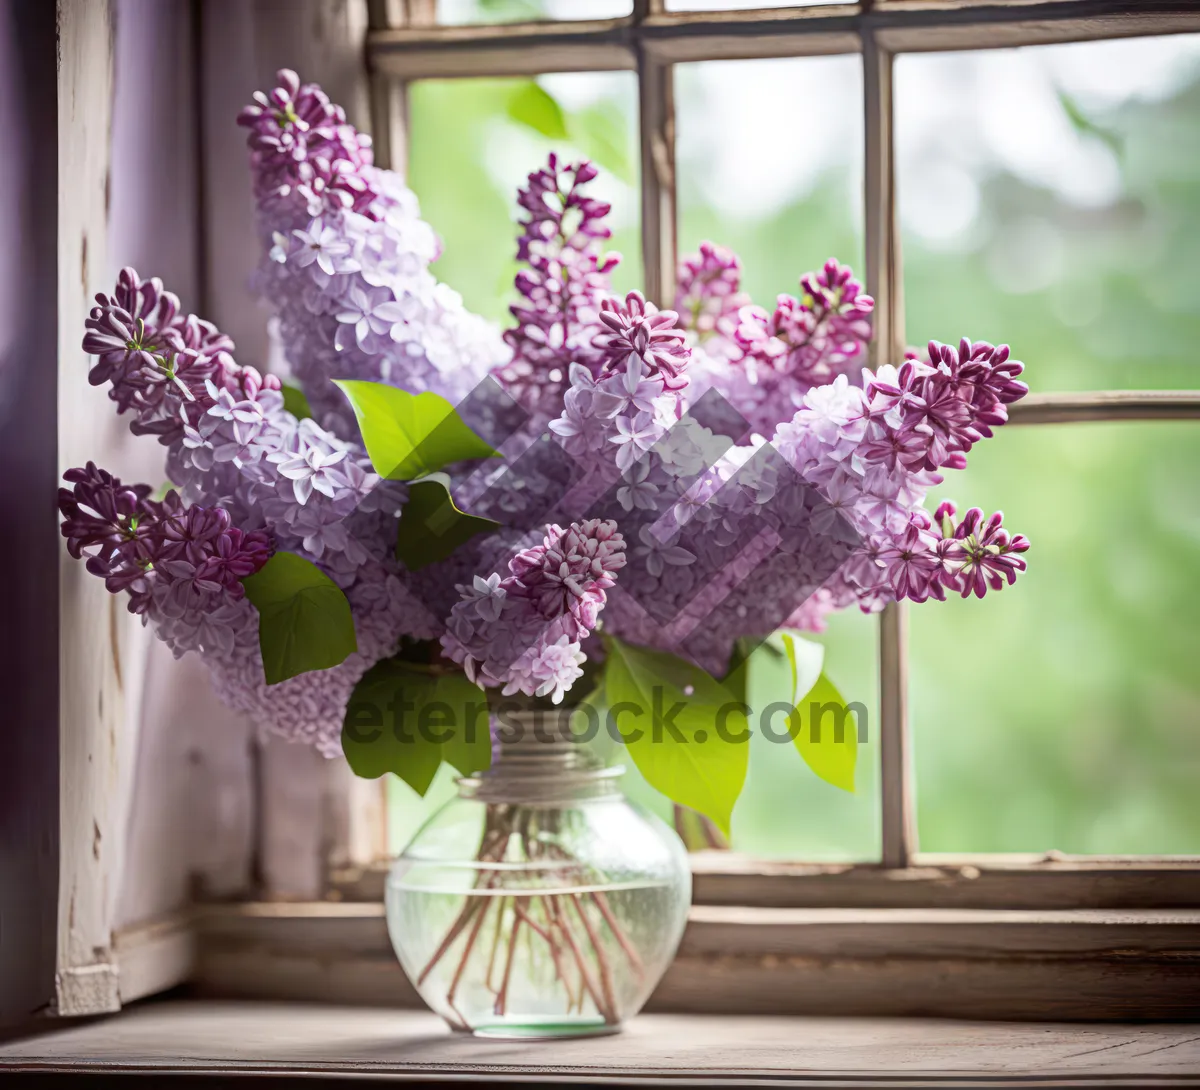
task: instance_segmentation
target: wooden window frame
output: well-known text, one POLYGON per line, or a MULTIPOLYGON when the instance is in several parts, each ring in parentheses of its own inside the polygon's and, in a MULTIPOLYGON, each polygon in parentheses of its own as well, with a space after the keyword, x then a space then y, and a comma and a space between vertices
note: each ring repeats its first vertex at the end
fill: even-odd
MULTIPOLYGON (((1103 1019, 1200 1017, 1200 857, 1070 857, 1063 854, 948 856, 917 851, 907 703, 907 614, 903 604, 887 607, 879 621, 882 853, 878 862, 848 865, 761 861, 727 851, 692 855, 694 905, 681 949, 651 1007, 689 1011, 1103 1019)), ((660 302, 672 298, 676 244, 673 65, 691 61, 857 53, 864 58, 866 281, 877 302, 873 363, 899 356, 904 344, 892 122, 893 65, 898 52, 994 48, 1200 31, 1200 9, 1193 3, 1116 4, 1106 0, 879 0, 853 5, 715 13, 666 13, 661 0, 636 0, 630 18, 601 21, 470 26, 436 26, 432 0, 372 0, 366 49, 374 130, 382 159, 403 166, 407 83, 415 79, 532 75, 547 71, 632 70, 638 73, 642 192, 642 250, 647 296, 660 302)), ((416 1003, 388 945, 382 903, 386 863, 359 861, 329 868, 324 903, 211 906, 200 914, 195 984, 211 994, 416 1003)), ((1125 420, 1200 420, 1200 391, 1121 391, 1031 395, 1012 408, 1013 425, 1125 420)))
MULTIPOLYGON (((438 26, 435 0, 370 0, 366 49, 377 150, 384 164, 405 164, 406 84, 419 79, 539 75, 544 72, 630 70, 638 72, 642 211, 641 242, 646 296, 664 305, 673 297, 677 249, 673 65, 701 61, 848 54, 862 55, 864 92, 866 283, 876 302, 872 364, 900 358, 905 348, 902 279, 896 208, 892 95, 894 60, 899 53, 975 50, 1200 31, 1200 9, 1185 0, 1131 4, 1102 0, 867 0, 861 3, 742 11, 667 12, 664 0, 634 0, 632 15, 618 19, 438 26)), ((1023 904, 1018 885, 1033 879, 1027 899, 1041 903, 1130 907, 1161 896, 1163 904, 1200 905, 1199 860, 1140 857, 1119 860, 1060 856, 938 858, 918 853, 908 707, 908 607, 900 602, 885 608, 879 621, 881 857, 877 864, 835 867, 763 863, 735 855, 700 856, 695 862, 698 904, 847 904, 968 903, 981 907, 1023 904), (877 875, 897 871, 912 873, 904 887, 877 875)), ((1200 420, 1200 390, 1120 391, 1031 394, 1009 410, 1014 425, 1130 420, 1200 420)), ((333 888, 376 892, 380 884, 368 871, 352 870, 333 877, 333 888)))

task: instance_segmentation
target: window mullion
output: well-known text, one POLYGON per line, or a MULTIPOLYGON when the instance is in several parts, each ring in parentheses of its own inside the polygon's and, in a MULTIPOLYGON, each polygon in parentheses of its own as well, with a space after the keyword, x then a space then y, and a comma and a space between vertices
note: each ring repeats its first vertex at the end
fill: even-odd
MULTIPOLYGON (((676 258, 675 116, 674 109, 673 66, 654 59, 640 44, 637 49, 639 100, 640 173, 642 218, 641 230, 644 288, 646 297, 662 307, 669 307, 673 301, 676 258)), ((635 0, 634 17, 635 24, 650 15, 661 13, 665 0, 635 0)))
MULTIPOLYGON (((899 359, 903 353, 904 339, 898 231, 896 224, 892 87, 893 57, 868 31, 863 40, 865 123, 865 214, 867 287, 876 300, 874 341, 871 347, 871 361, 875 365, 899 359)), ((881 616, 879 633, 882 862, 887 868, 907 867, 918 846, 911 775, 911 746, 907 702, 907 609, 903 601, 888 605, 881 616)))

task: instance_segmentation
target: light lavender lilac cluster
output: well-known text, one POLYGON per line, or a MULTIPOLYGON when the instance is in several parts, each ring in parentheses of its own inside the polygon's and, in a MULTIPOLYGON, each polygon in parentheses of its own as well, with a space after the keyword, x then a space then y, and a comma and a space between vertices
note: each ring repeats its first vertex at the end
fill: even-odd
POLYGON ((456 403, 472 391, 490 370, 507 362, 509 353, 493 325, 466 310, 459 295, 432 275, 427 266, 440 255, 440 242, 430 226, 419 218, 417 200, 398 174, 374 166, 369 138, 348 124, 344 113, 316 84, 301 84, 293 71, 279 71, 277 87, 267 94, 259 92, 237 120, 247 128, 264 259, 258 273, 257 290, 276 307, 284 353, 294 376, 304 390, 317 421, 344 440, 358 437, 352 412, 331 379, 356 379, 396 384, 412 392, 430 390, 456 403))
POLYGON ((239 119, 248 129, 259 223, 268 252, 257 285, 277 309, 285 353, 316 415, 300 421, 284 408, 279 379, 234 362, 232 342, 209 323, 187 314, 160 282, 124 269, 112 296, 100 295, 88 322, 84 350, 97 356, 90 381, 104 384, 136 434, 155 434, 167 448, 167 474, 175 486, 162 513, 151 504, 148 486, 123 487, 107 478, 67 478, 83 491, 62 496, 68 545, 115 589, 130 591, 130 604, 176 652, 202 651, 221 697, 268 728, 315 744, 330 757, 340 753, 340 721, 352 687, 370 664, 393 652, 400 635, 433 639, 443 624, 406 588, 393 549, 405 488, 375 475, 345 400, 331 378, 366 378, 455 398, 470 390, 489 368, 509 358, 497 331, 464 309, 457 295, 434 279, 426 267, 439 250, 433 231, 419 219, 415 199, 395 174, 372 166, 369 139, 355 131, 320 89, 283 70, 273 91, 259 95, 239 119), (215 548, 240 556, 248 542, 297 553, 320 566, 344 591, 352 608, 359 650, 341 665, 267 687, 257 644, 258 615, 230 575, 245 563, 225 564, 222 579, 211 581, 212 557, 188 559, 201 575, 187 576, 176 553, 162 554, 162 538, 147 527, 159 524, 204 538, 211 523, 222 526, 215 548), (95 502, 119 519, 98 539, 82 520, 95 502), (117 549, 113 535, 133 534, 117 549))

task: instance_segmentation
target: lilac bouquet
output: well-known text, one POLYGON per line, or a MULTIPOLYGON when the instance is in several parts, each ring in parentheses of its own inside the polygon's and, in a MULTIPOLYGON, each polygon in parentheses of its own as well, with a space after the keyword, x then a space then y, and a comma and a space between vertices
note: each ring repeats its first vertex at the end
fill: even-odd
POLYGON ((864 365, 873 303, 847 268, 832 260, 765 311, 741 292, 739 259, 711 243, 681 263, 674 309, 611 293, 606 205, 586 193, 597 168, 551 157, 518 194, 522 215, 513 323, 501 336, 429 272, 440 245, 399 176, 373 165, 369 141, 319 89, 282 70, 276 87, 243 110, 263 249, 255 288, 275 310, 289 374, 281 378, 235 362, 233 343, 162 287, 127 268, 90 314, 83 348, 97 358, 89 379, 103 385, 136 434, 153 434, 165 448, 170 490, 154 499, 150 485, 127 485, 93 465, 69 471, 59 497, 67 546, 174 650, 202 655, 223 699, 268 729, 347 759, 364 776, 394 770, 423 792, 443 758, 465 772, 488 765, 491 747, 399 737, 371 746, 362 741, 363 713, 399 686, 459 710, 498 696, 629 706, 627 749, 650 781, 725 826, 745 777, 745 747, 719 740, 685 755, 718 713, 730 723, 779 700, 794 710, 796 747, 822 776, 849 787, 853 776, 814 759, 804 698, 837 696, 804 632, 820 631, 830 611, 997 591, 1024 569, 1027 541, 978 509, 925 508, 926 497, 1027 391, 1007 347, 963 340, 869 370, 864 365), (679 699, 678 732, 635 739, 635 721, 679 699))

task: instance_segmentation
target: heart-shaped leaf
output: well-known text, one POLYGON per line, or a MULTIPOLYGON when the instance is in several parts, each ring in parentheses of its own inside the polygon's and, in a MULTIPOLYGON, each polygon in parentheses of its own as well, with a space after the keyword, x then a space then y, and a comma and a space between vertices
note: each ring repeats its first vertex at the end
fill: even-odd
POLYGON ((378 661, 360 680, 350 697, 343 723, 342 746, 353 773, 368 779, 393 771, 423 797, 443 760, 465 775, 490 767, 491 745, 486 694, 459 672, 438 672, 429 667, 394 658, 378 661))
POLYGON ((267 685, 275 684, 302 673, 337 666, 358 649, 350 606, 342 590, 310 561, 290 552, 276 552, 261 570, 241 580, 247 597, 259 612, 259 641, 267 685))
POLYGON ((449 401, 429 391, 413 394, 390 385, 357 380, 335 380, 354 410, 366 448, 376 472, 387 479, 409 481, 424 477, 454 462, 498 456, 496 451, 465 424, 449 401))
POLYGON ((750 735, 740 697, 701 669, 669 653, 629 645, 613 637, 606 637, 607 661, 604 680, 606 701, 612 721, 624 739, 628 753, 649 784, 669 798, 709 816, 727 836, 733 807, 744 785, 748 764, 750 735))
POLYGON ((447 558, 460 546, 476 535, 496 530, 501 524, 491 519, 467 514, 458 509, 445 483, 436 479, 426 479, 412 483, 399 521, 395 554, 408 570, 414 571, 447 558))

